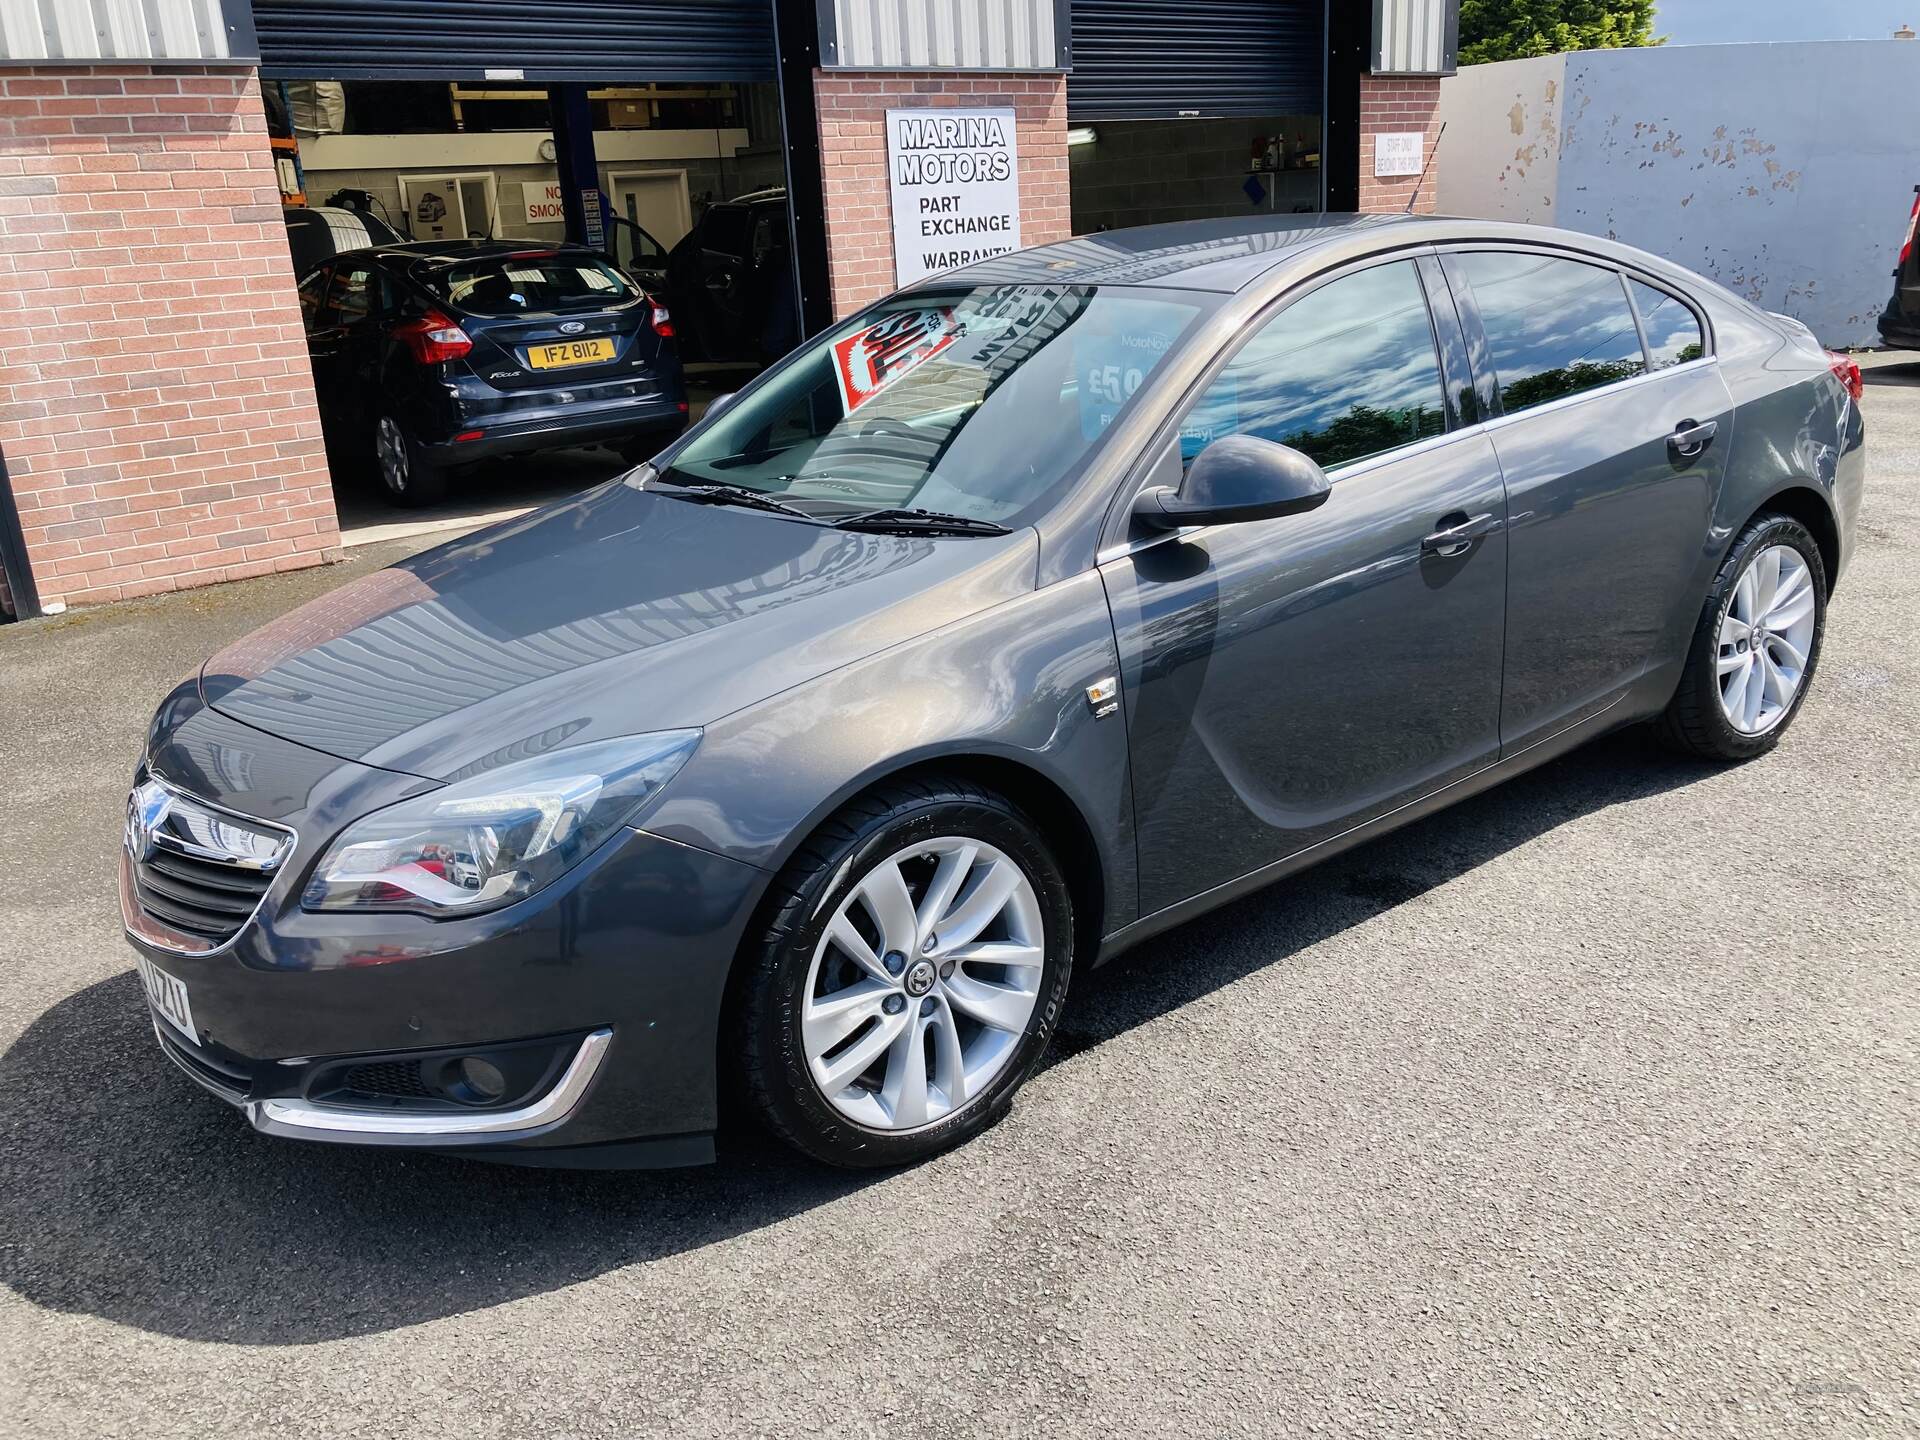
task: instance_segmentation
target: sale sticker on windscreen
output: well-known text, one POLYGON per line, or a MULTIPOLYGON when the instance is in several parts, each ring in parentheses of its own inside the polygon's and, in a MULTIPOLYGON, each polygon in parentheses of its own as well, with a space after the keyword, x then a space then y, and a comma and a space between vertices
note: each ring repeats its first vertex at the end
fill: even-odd
POLYGON ((835 372, 845 413, 850 413, 904 376, 950 347, 956 338, 952 307, 932 307, 898 311, 837 341, 832 347, 835 372))

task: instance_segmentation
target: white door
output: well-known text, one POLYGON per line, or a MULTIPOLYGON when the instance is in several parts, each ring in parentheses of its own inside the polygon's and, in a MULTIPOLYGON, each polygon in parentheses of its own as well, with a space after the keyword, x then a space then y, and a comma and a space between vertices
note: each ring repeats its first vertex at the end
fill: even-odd
POLYGON ((688 186, 684 169, 611 174, 608 179, 615 211, 643 229, 665 248, 670 249, 692 228, 688 186))
POLYGON ((418 240, 450 240, 494 238, 499 234, 494 176, 487 172, 480 173, 400 177, 400 191, 412 237, 418 240))

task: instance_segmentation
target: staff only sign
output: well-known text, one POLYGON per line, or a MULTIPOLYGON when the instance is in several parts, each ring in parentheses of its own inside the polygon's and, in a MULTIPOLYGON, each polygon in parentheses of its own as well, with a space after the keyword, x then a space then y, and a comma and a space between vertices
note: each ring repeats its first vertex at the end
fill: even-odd
POLYGON ((990 109, 888 110, 887 129, 897 285, 904 284, 1021 247, 1015 116, 1011 108, 990 109))

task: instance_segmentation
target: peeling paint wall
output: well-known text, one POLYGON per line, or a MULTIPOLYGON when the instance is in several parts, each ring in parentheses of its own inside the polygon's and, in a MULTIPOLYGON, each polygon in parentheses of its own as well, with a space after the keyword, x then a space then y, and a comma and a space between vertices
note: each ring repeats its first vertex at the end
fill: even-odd
POLYGON ((1678 47, 1568 54, 1551 103, 1538 59, 1469 68, 1442 83, 1441 116, 1449 121, 1438 195, 1441 211, 1540 221, 1623 240, 1690 266, 1763 306, 1799 317, 1830 345, 1877 344, 1875 321, 1892 288, 1891 276, 1920 161, 1920 42, 1862 41, 1678 47), (1550 192, 1542 198, 1543 151, 1555 150, 1550 192))
POLYGON ((1478 216, 1538 224, 1553 224, 1560 167, 1560 118, 1568 56, 1551 56, 1466 67, 1442 80, 1439 119, 1447 125, 1436 159, 1437 201, 1439 213, 1478 216))

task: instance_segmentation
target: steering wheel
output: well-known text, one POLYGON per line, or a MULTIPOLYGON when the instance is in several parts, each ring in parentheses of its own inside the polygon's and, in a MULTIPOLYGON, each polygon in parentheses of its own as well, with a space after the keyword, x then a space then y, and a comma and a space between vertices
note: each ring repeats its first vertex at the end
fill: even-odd
POLYGON ((920 432, 908 423, 893 417, 877 417, 861 428, 856 434, 862 439, 878 437, 889 434, 912 440, 921 439, 920 432))

